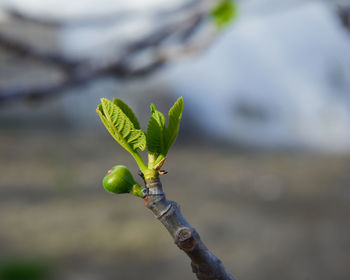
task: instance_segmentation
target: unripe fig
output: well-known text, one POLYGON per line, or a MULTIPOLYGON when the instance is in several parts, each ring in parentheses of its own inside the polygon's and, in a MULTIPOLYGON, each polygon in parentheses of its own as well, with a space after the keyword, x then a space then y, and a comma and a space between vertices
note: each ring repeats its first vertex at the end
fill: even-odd
POLYGON ((123 193, 129 193, 133 191, 133 187, 139 186, 138 185, 135 181, 131 173, 127 167, 122 165, 117 165, 112 168, 103 179, 103 186, 105 190, 109 192, 118 194, 123 193))

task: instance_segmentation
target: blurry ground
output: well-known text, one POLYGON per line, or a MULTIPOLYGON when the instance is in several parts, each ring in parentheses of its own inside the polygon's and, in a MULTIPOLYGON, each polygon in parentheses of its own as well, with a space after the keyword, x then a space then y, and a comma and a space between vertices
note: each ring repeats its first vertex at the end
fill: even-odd
MULTIPOLYGON (((157 280, 194 279, 190 269, 189 260, 176 247, 167 232, 149 211, 144 208, 142 200, 127 195, 115 196, 106 193, 101 186, 101 180, 107 170, 115 164, 125 164, 136 172, 136 165, 106 133, 77 133, 53 128, 44 130, 14 130, 1 128, 0 137, 0 260, 31 259, 42 260, 51 264, 53 279, 77 280, 82 279, 153 279, 157 280), (160 273, 152 274, 157 268, 160 273)), ((350 158, 296 154, 239 153, 222 146, 218 148, 207 144, 199 146, 178 141, 169 155, 166 167, 170 173, 162 178, 167 197, 180 203, 184 215, 197 230, 207 245, 239 279, 336 279, 343 280, 350 279, 350 171, 350 158)))

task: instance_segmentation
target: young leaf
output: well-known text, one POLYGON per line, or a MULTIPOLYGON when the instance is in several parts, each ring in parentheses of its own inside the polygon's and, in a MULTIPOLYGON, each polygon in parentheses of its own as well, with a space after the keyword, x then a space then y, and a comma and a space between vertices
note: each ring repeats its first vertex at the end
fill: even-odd
POLYGON ((148 124, 147 133, 147 147, 150 157, 149 156, 150 164, 150 168, 152 168, 158 163, 164 159, 167 153, 174 142, 176 138, 178 133, 183 110, 183 100, 181 96, 174 104, 169 111, 168 116, 168 127, 165 126, 165 119, 163 114, 157 110, 153 103, 151 106, 151 112, 152 114, 148 124))
POLYGON ((155 105, 151 104, 151 112, 152 114, 148 124, 147 131, 147 148, 150 154, 153 154, 156 158, 159 154, 163 154, 165 155, 166 146, 165 139, 164 134, 165 136, 165 119, 163 114, 156 109, 155 105))
POLYGON ((135 129, 140 129, 140 125, 138 120, 136 116, 130 107, 120 99, 118 98, 114 98, 113 101, 113 103, 117 105, 124 113, 130 120, 133 124, 135 129))
POLYGON ((128 151, 133 154, 137 149, 144 150, 146 146, 146 139, 145 135, 142 130, 136 129, 133 123, 123 111, 123 110, 114 103, 102 97, 101 103, 97 108, 97 112, 107 129, 116 141, 128 151))
POLYGON ((210 13, 212 17, 214 22, 218 28, 222 28, 230 24, 237 14, 237 4, 232 0, 222 0, 214 8, 210 13))
POLYGON ((152 115, 148 123, 146 138, 147 138, 147 146, 148 152, 157 155, 161 152, 162 131, 162 130, 157 121, 152 115))
POLYGON ((158 123, 160 126, 160 127, 164 128, 165 126, 165 119, 163 114, 157 110, 155 105, 153 104, 151 104, 151 111, 152 115, 158 123))
POLYGON ((168 126, 165 131, 166 147, 165 154, 167 153, 174 142, 177 136, 179 130, 183 109, 183 99, 181 96, 174 104, 169 111, 168 116, 168 126))

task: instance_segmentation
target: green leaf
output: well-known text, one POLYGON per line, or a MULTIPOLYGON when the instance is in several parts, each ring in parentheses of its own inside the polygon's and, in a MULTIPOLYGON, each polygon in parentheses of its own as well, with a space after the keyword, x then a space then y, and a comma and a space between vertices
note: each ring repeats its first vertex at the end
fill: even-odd
POLYGON ((117 105, 124 113, 130 120, 133 124, 135 129, 140 129, 140 125, 138 120, 136 116, 130 107, 120 99, 118 98, 114 98, 113 101, 113 103, 117 105))
POLYGON ((148 152, 157 155, 161 152, 162 131, 162 130, 157 121, 152 115, 148 123, 146 138, 147 140, 147 146, 148 152))
POLYGON ((152 115, 156 120, 161 127, 164 128, 165 126, 165 119, 163 114, 157 110, 155 105, 153 104, 151 104, 151 111, 152 115))
POLYGON ((181 96, 174 104, 169 111, 168 116, 168 126, 165 131, 165 136, 166 146, 165 155, 169 150, 170 148, 173 144, 174 143, 179 131, 180 123, 182 117, 183 107, 183 99, 181 96))
POLYGON ((151 166, 155 165, 163 159, 166 155, 176 138, 178 133, 183 110, 183 99, 181 96, 174 104, 169 111, 168 116, 168 127, 165 126, 165 119, 163 114, 157 110, 157 108, 152 103, 151 108, 151 112, 152 114, 148 124, 147 133, 147 148, 150 155, 152 159, 151 166))
POLYGON ((121 108, 120 108, 114 103, 102 97, 101 103, 97 108, 97 112, 107 129, 116 141, 128 151, 133 154, 137 149, 144 150, 146 146, 146 139, 145 135, 142 130, 136 129, 133 123, 121 108))
POLYGON ((147 131, 147 147, 148 151, 156 157, 160 154, 164 154, 165 155, 166 146, 165 139, 165 119, 163 114, 157 110, 154 104, 151 104, 151 114, 152 114, 148 124, 147 131))
POLYGON ((218 5, 214 7, 210 14, 212 16, 214 23, 218 26, 216 27, 222 28, 230 24, 232 21, 237 15, 237 6, 234 0, 222 0, 218 5))

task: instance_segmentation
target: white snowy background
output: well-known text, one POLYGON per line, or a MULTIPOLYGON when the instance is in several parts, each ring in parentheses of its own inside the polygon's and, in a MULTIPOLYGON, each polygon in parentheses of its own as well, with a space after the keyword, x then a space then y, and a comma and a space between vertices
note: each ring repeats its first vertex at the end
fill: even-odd
MULTIPOLYGON (((192 115, 195 123, 210 134, 225 140, 253 147, 278 148, 295 148, 331 152, 350 152, 350 34, 341 24, 337 16, 334 5, 337 1, 306 1, 248 0, 239 2, 239 15, 235 22, 223 32, 210 49, 203 53, 172 64, 152 79, 166 81, 175 97, 183 94, 188 114, 192 115)), ((73 21, 78 18, 94 18, 125 14, 133 15, 131 20, 125 21, 123 25, 110 23, 82 26, 68 25, 59 32, 59 50, 70 56, 104 59, 124 43, 149 32, 163 21, 150 20, 150 15, 176 8, 189 1, 183 0, 170 1, 150 0, 146 1, 134 0, 125 1, 97 0, 56 1, 52 0, 0 0, 0 6, 14 8, 29 15, 48 19, 73 21)), ((89 102, 95 104, 97 95, 92 95, 89 102)), ((75 98, 72 93, 67 104, 69 112, 69 104, 75 98)), ((166 22, 169 18, 161 18, 166 22)))
POLYGON ((204 56, 175 66, 169 71, 169 78, 178 93, 184 95, 187 101, 191 99, 196 108, 194 116, 205 126, 209 123, 208 127, 224 137, 253 145, 273 147, 279 146, 302 147, 332 151, 349 151, 350 147, 350 37, 346 30, 342 28, 335 14, 326 2, 310 1, 306 3, 278 12, 244 13, 204 56))

